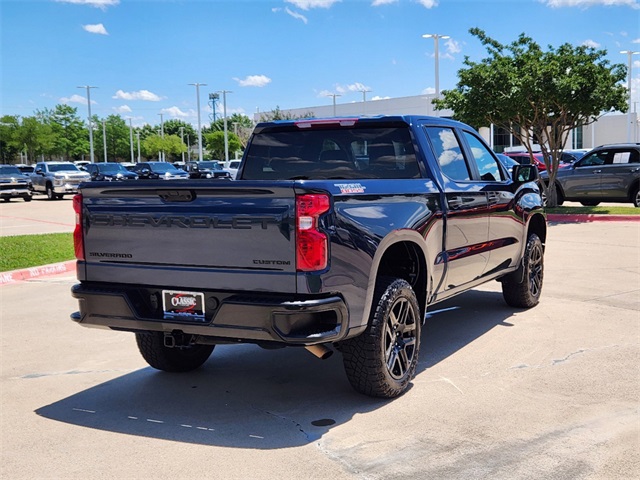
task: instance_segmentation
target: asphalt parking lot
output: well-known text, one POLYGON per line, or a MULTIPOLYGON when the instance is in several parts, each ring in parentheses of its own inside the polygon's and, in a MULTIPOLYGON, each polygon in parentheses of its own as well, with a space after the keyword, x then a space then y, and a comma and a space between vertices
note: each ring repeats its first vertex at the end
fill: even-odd
MULTIPOLYGON (((353 392, 345 377, 339 353, 322 362, 301 349, 267 351, 251 345, 219 346, 201 370, 179 376, 151 370, 137 352, 134 337, 128 333, 83 329, 69 320, 69 314, 78 308, 68 292, 76 278, 68 273, 0 286, 1 394, 2 414, 0 477, 10 479, 205 478, 226 479, 640 479, 640 222, 550 224, 546 253, 545 281, 540 306, 523 312, 505 306, 496 282, 435 307, 422 334, 423 345, 417 374, 408 393, 392 401, 373 400, 353 392)), ((51 203, 36 196, 32 202, 0 205, 2 235, 24 229, 74 228, 70 198, 51 203)))

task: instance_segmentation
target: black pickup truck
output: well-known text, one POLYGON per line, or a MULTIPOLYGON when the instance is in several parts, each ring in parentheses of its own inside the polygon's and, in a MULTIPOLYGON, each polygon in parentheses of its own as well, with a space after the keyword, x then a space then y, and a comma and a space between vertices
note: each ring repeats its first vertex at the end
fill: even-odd
POLYGON ((74 238, 79 283, 73 286, 72 295, 79 300, 79 310, 70 316, 79 325, 134 332, 140 352, 150 365, 163 371, 191 371, 206 362, 216 344, 248 342, 266 347, 303 346, 322 359, 331 354, 331 345, 342 353, 347 377, 357 391, 376 397, 395 397, 406 390, 415 372, 427 307, 493 279, 501 282, 506 303, 519 309, 537 305, 542 288, 544 243, 547 231, 535 165, 517 165, 509 173, 473 129, 461 123, 440 118, 413 116, 386 117, 310 119, 257 124, 247 148, 235 182, 203 181, 166 181, 94 182, 83 184, 74 200, 77 222, 74 238))

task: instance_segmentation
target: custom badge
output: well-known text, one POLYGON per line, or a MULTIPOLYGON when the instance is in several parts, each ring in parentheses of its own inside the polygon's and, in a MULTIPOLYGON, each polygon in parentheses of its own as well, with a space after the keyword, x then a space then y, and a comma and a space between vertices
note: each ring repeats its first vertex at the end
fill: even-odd
POLYGON ((341 193, 344 194, 365 193, 365 187, 359 183, 342 183, 333 185, 339 188, 341 193))

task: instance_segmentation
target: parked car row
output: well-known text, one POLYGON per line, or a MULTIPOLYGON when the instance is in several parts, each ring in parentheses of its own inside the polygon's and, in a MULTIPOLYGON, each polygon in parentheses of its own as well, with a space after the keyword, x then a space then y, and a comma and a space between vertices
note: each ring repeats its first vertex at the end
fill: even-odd
MULTIPOLYGON (((34 165, 0 165, 0 197, 4 202, 16 197, 30 202, 32 193, 45 193, 51 200, 75 193, 79 184, 88 180, 105 181, 116 181, 142 179, 236 179, 240 160, 231 160, 225 169, 220 161, 213 160, 199 162, 193 161, 178 164, 180 168, 171 163, 155 161, 135 163, 116 162, 84 163, 80 168, 72 162, 41 162, 34 165)), ((591 206, 604 202, 632 203, 640 208, 640 144, 612 144, 598 147, 588 152, 584 149, 563 151, 560 164, 553 187, 557 194, 557 204, 561 206, 564 201, 575 201, 591 206)), ((541 182, 548 183, 549 177, 540 153, 534 153, 532 158, 527 152, 509 152, 495 155, 510 173, 515 165, 533 163, 539 168, 541 182)))

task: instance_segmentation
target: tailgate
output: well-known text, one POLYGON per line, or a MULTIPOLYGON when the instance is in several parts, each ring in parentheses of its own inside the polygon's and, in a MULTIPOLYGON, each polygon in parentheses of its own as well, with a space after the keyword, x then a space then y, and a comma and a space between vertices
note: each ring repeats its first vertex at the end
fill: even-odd
POLYGON ((279 182, 277 186, 266 186, 260 182, 215 183, 200 180, 195 182, 139 181, 116 186, 99 186, 95 183, 82 187, 86 262, 77 269, 81 280, 193 288, 295 292, 295 196, 292 182, 279 182))

